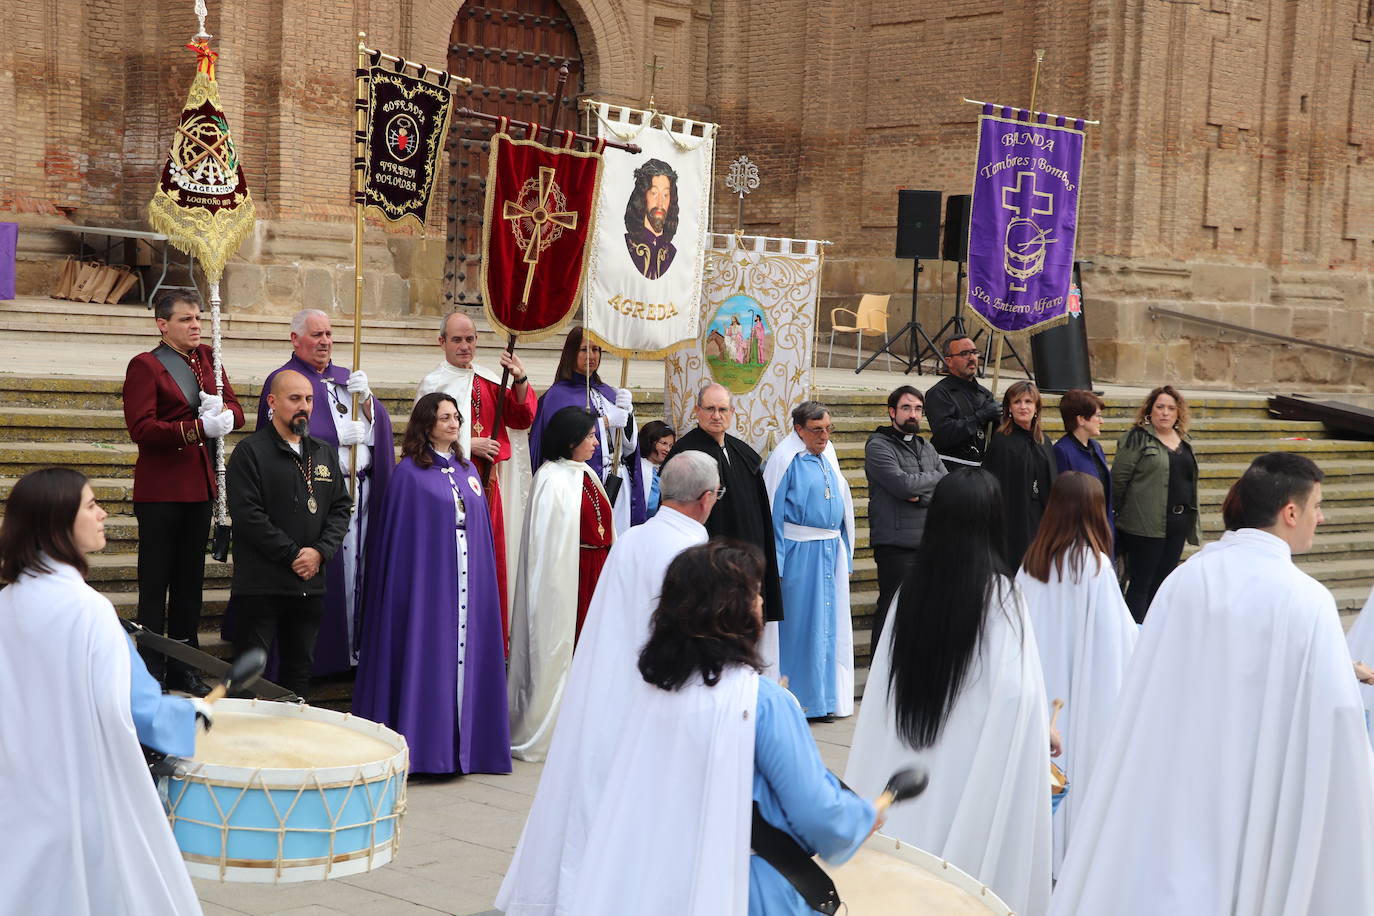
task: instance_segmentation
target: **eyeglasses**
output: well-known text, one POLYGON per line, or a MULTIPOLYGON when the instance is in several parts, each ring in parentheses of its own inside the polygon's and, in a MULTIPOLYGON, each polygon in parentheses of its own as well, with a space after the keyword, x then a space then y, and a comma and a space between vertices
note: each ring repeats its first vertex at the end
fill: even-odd
POLYGON ((818 427, 802 427, 808 434, 817 435, 823 434, 832 435, 834 431, 834 425, 828 425, 830 426, 818 427))
POLYGON ((979 351, 973 348, 951 353, 950 356, 962 358, 967 358, 978 355, 979 351))
POLYGON ((713 493, 718 500, 723 497, 727 490, 726 486, 722 485, 712 490, 703 491, 703 493, 713 493))
POLYGON ((732 411, 732 407, 727 406, 723 407, 713 406, 699 406, 697 409, 711 415, 724 415, 728 414, 732 411))

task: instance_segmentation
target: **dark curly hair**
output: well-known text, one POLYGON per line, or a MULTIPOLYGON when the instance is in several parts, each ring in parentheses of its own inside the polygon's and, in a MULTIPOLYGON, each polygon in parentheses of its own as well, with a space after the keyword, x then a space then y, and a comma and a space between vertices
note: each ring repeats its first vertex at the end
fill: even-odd
POLYGON ((666 163, 657 159, 650 159, 634 172, 635 184, 627 202, 624 219, 627 232, 632 236, 636 236, 642 230, 647 211, 645 196, 655 177, 663 176, 669 179, 671 199, 667 212, 662 237, 665 242, 670 241, 674 236, 679 224, 679 205, 677 185, 678 174, 666 163))
POLYGON ((763 666, 756 649, 764 625, 755 610, 765 568, 763 554, 757 546, 729 539, 715 539, 682 552, 670 563, 662 586, 659 604, 652 616, 648 640, 640 654, 638 668, 645 681, 666 691, 677 691, 699 673, 706 686, 715 686, 726 666, 739 663, 761 671, 763 666))
MULTIPOLYGON (((462 414, 455 399, 446 393, 434 392, 421 397, 412 408, 404 435, 401 449, 402 457, 408 457, 421 469, 429 469, 433 464, 429 446, 429 435, 435 424, 440 404, 446 402, 452 404, 457 412, 460 428, 462 424, 462 414)), ((458 454, 456 442, 453 455, 460 464, 467 466, 466 456, 458 454)))

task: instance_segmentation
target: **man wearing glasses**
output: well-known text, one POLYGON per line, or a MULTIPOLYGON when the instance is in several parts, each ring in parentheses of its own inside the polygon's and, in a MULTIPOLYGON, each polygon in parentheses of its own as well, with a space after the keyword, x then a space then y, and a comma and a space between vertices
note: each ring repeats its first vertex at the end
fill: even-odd
MULTIPOLYGON (((681 453, 691 451, 705 452, 716 461, 723 492, 704 524, 710 536, 733 538, 757 545, 764 553, 767 566, 763 584, 764 614, 767 621, 780 621, 783 617, 783 599, 779 581, 773 521, 768 494, 761 473, 761 458, 748 444, 727 432, 734 419, 730 393, 723 385, 711 382, 698 391, 695 409, 697 427, 680 437, 669 454, 668 460, 681 453)), ((766 634, 761 650, 765 661, 775 665, 777 659, 775 643, 768 643, 766 634)))
POLYGON ((961 466, 981 467, 987 444, 987 427, 1000 417, 1000 408, 990 391, 976 382, 979 352, 969 337, 954 337, 946 340, 943 349, 945 363, 949 374, 929 389, 926 400, 926 415, 932 434, 932 442, 949 471, 961 466))
POLYGON ((894 390, 886 401, 890 423, 879 427, 869 436, 865 448, 864 470, 868 482, 870 539, 877 568, 879 592, 870 644, 876 650, 888 606, 913 562, 921 539, 930 498, 938 481, 947 473, 936 448, 919 437, 920 419, 924 411, 924 398, 917 388, 904 385, 894 390))
POLYGON ((805 401, 792 410, 793 432, 772 451, 763 476, 770 497, 783 599, 788 609, 787 619, 777 625, 779 670, 810 720, 852 715, 854 696, 854 650, 849 591, 855 536, 853 500, 830 439, 834 428, 826 405, 816 401, 805 401))

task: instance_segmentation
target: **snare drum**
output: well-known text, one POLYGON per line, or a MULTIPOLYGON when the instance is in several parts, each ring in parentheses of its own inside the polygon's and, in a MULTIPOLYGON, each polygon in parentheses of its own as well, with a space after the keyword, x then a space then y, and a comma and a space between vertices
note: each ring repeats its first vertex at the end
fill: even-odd
POLYGON ((269 883, 327 879, 362 873, 388 863, 397 851, 405 804, 408 749, 403 736, 378 723, 318 707, 253 700, 224 699, 216 704, 214 728, 198 737, 197 752, 183 778, 164 777, 159 785, 177 843, 191 876, 229 881, 269 883))
POLYGON ((1052 812, 1056 812, 1066 796, 1069 789, 1069 782, 1063 770, 1052 761, 1050 765, 1050 784, 1052 808, 1052 812))
POLYGON ((928 916, 1013 916, 1012 911, 994 892, 955 866, 919 848, 881 834, 874 834, 852 858, 840 867, 823 866, 831 876, 850 916, 902 916, 907 913, 928 916))

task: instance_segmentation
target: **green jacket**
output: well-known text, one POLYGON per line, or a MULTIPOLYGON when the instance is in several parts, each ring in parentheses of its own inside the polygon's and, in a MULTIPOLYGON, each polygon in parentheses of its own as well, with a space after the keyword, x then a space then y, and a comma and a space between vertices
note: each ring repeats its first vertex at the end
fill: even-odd
MULTIPOLYGON (((1119 439, 1111 470, 1113 489, 1112 496, 1118 530, 1142 537, 1165 538, 1168 495, 1169 461, 1167 449, 1149 425, 1134 427, 1119 439)), ((1196 478, 1189 501, 1193 516, 1193 526, 1187 539, 1193 545, 1201 543, 1196 478)), ((1191 444, 1185 435, 1180 446, 1192 454, 1191 444)))

